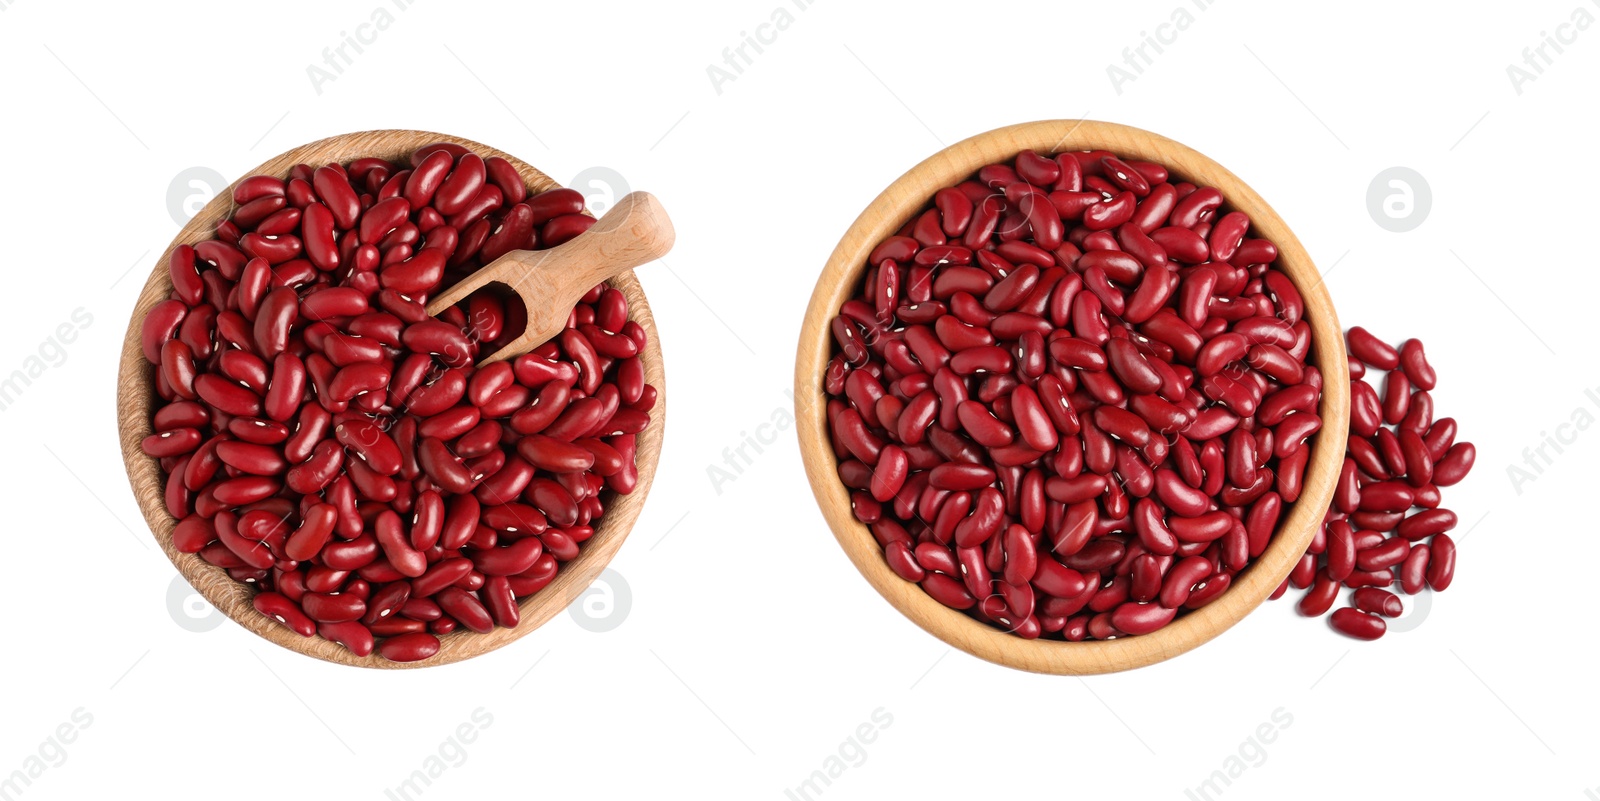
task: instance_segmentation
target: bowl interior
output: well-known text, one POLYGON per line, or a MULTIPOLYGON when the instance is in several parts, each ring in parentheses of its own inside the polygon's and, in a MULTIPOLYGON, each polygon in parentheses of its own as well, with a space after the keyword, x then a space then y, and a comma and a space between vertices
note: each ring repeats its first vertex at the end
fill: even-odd
MULTIPOLYGON (((637 444, 638 486, 626 497, 609 493, 604 516, 576 559, 563 564, 556 578, 539 592, 520 601, 521 621, 514 629, 497 628, 484 635, 462 629, 440 637, 440 653, 420 662, 395 664, 374 654, 360 658, 333 642, 317 637, 301 637, 257 612, 250 602, 255 591, 195 555, 178 552, 171 541, 175 520, 165 508, 159 463, 141 451, 140 440, 152 433, 151 414, 158 398, 152 386, 152 367, 143 357, 139 343, 140 325, 149 309, 168 296, 172 285, 166 266, 175 248, 213 238, 214 227, 233 212, 232 185, 218 194, 189 222, 157 260, 134 308, 124 344, 118 376, 118 419, 120 444, 133 492, 158 544, 188 581, 215 606, 245 628, 285 648, 339 664, 378 668, 425 667, 459 661, 499 648, 531 632, 557 614, 589 586, 615 554, 630 531, 647 498, 658 460, 666 418, 664 373, 657 332, 647 298, 632 271, 610 282, 627 297, 631 317, 645 329, 650 343, 641 354, 648 382, 657 388, 658 398, 649 427, 639 434, 637 444)), ((379 130, 337 136, 300 146, 269 160, 244 175, 268 174, 286 177, 294 164, 346 163, 360 157, 377 157, 404 162, 417 147, 446 140, 464 146, 485 157, 498 155, 514 165, 534 193, 561 186, 535 168, 502 151, 462 138, 423 131, 379 130)))
POLYGON ((1029 671, 1060 674, 1095 674, 1130 669, 1171 658, 1216 637, 1259 605, 1283 580, 1304 551, 1327 508, 1342 460, 1348 422, 1348 374, 1342 332, 1317 268, 1287 225, 1260 196, 1218 163, 1177 142, 1133 127, 1087 120, 1059 120, 1019 124, 977 135, 934 154, 890 185, 867 207, 842 237, 819 278, 806 315, 798 348, 795 382, 796 411, 802 455, 813 492, 835 536, 854 564, 881 595, 919 626, 953 646, 990 661, 1029 671), (928 206, 935 191, 966 179, 984 165, 1009 161, 1024 149, 1046 153, 1094 149, 1162 164, 1178 179, 1219 189, 1227 200, 1227 208, 1248 213, 1255 235, 1271 239, 1281 251, 1277 264, 1303 294, 1314 341, 1310 361, 1323 372, 1324 388, 1320 412, 1325 425, 1307 446, 1313 448, 1298 501, 1287 506, 1269 548, 1234 580, 1230 588, 1206 606, 1179 616, 1172 624, 1152 634, 1101 641, 1024 640, 943 605, 890 570, 872 533, 850 511, 849 493, 837 476, 838 463, 829 441, 822 381, 833 346, 828 326, 842 304, 857 291, 871 250, 928 206))

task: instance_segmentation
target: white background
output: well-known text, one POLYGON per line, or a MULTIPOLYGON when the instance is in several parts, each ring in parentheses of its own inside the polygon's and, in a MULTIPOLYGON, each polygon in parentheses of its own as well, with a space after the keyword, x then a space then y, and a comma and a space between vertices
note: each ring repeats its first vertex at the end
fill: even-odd
MULTIPOLYGON (((5 526, 0 591, 7 626, 0 778, 44 751, 52 764, 17 797, 383 797, 444 747, 448 766, 423 796, 784 798, 877 713, 893 717, 818 797, 829 799, 1024 793, 1029 797, 1184 798, 1236 756, 1246 769, 1221 791, 1227 799, 1362 796, 1600 798, 1592 579, 1599 550, 1592 511, 1600 433, 1561 429, 1573 442, 1519 488, 1506 471, 1576 413, 1600 419, 1595 343, 1595 101, 1600 29, 1557 28, 1591 0, 1537 0, 1488 12, 1385 1, 1310 7, 1226 0, 1204 10, 1133 80, 1114 87, 1106 68, 1169 19, 1178 3, 818 3, 805 10, 733 81, 714 87, 706 68, 772 16, 778 0, 701 3, 384 3, 394 22, 319 91, 306 70, 369 18, 381 1, 150 4, 0 0, 0 205, 8 286, 0 375, 23 368, 80 306, 93 321, 1 416, 5 526), (788 418, 794 339, 815 277, 841 233, 879 189, 939 147, 1006 123, 1088 116, 1163 132, 1225 163, 1275 205, 1323 268, 1342 319, 1394 341, 1422 336, 1442 377, 1436 403, 1478 447, 1478 470, 1445 498, 1462 519, 1459 578, 1420 624, 1371 644, 1345 639, 1276 602, 1203 649, 1152 668, 1086 680, 1021 674, 952 651, 899 616, 853 571, 816 511, 789 430, 719 493, 706 469, 765 421, 788 418), (471 662, 417 672, 357 671, 290 654, 168 594, 176 572, 154 545, 131 497, 116 449, 113 378, 126 319, 142 282, 190 207, 207 199, 206 170, 227 181, 289 147, 337 133, 385 126, 447 131, 512 151, 565 183, 593 166, 660 195, 678 224, 678 246, 665 262, 641 268, 665 345, 671 420, 650 504, 613 565, 611 632, 604 604, 471 662), (1380 228, 1365 199, 1374 176, 1397 164, 1417 171, 1432 189, 1424 223, 1406 234, 1380 228), (1519 91, 1506 72, 1544 33, 1575 39, 1519 91), (448 741, 479 707, 493 722, 460 751, 448 741), (80 707, 93 721, 59 749, 49 741, 80 707)), ((603 204, 607 185, 582 186, 603 204)))

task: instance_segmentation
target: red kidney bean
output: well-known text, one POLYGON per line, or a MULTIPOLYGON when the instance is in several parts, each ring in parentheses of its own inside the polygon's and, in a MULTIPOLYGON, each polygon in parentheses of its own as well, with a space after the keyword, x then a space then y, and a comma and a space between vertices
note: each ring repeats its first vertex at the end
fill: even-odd
POLYGON ((492 548, 481 548, 472 553, 472 564, 487 576, 514 576, 530 569, 544 551, 544 545, 538 537, 522 537, 511 544, 492 548))
POLYGON ((1401 521, 1397 529, 1398 535, 1407 540, 1419 540, 1454 529, 1457 523, 1457 517, 1454 512, 1444 509, 1431 509, 1411 516, 1401 521))
POLYGON ((1424 436, 1424 442, 1427 448, 1430 459, 1435 463, 1444 457, 1448 450, 1454 443, 1456 432, 1456 421, 1452 418, 1446 417, 1435 421, 1428 429, 1424 436))
POLYGON ((289 469, 285 478, 285 483, 292 491, 307 494, 321 491, 336 479, 343 464, 344 451, 336 441, 325 440, 316 444, 311 454, 305 461, 289 469))
POLYGON ((211 421, 211 413, 203 406, 197 403, 178 401, 169 404, 161 409, 153 418, 153 427, 158 432, 176 428, 205 426, 211 421))
POLYGON ((1335 610, 1330 618, 1330 624, 1335 630, 1352 638, 1364 640, 1374 640, 1379 638, 1386 632, 1386 624, 1381 618, 1358 609, 1348 607, 1335 610))
POLYGON ((1201 608, 1224 593, 1231 586, 1232 574, 1225 572, 1218 572, 1209 576, 1194 589, 1189 598, 1184 604, 1184 608, 1191 610, 1201 608))
POLYGON ((960 581, 942 573, 927 573, 921 582, 923 588, 932 598, 953 609, 964 610, 972 608, 977 602, 960 581))
POLYGON ((1364 612, 1385 617, 1397 617, 1405 611, 1403 604, 1399 597, 1381 588, 1365 587, 1356 590, 1351 597, 1354 607, 1364 612))
POLYGON ((378 653, 387 660, 397 662, 410 662, 426 660, 437 654, 440 648, 440 643, 437 637, 419 630, 406 633, 398 633, 383 640, 378 646, 378 653))
POLYGON ((188 453, 194 450, 201 444, 202 435, 197 428, 178 428, 165 431, 145 437, 141 443, 142 450, 148 455, 159 458, 174 456, 188 453))
POLYGON ((1176 616, 1179 611, 1175 608, 1169 608, 1159 604, 1128 602, 1120 605, 1112 612, 1111 623, 1118 630, 1130 635, 1149 634, 1169 624, 1176 616))
POLYGON ((1401 565, 1400 578, 1403 591, 1408 594, 1416 594, 1422 590, 1426 582, 1426 571, 1431 555, 1431 548, 1427 545, 1418 543, 1412 545, 1411 550, 1406 559, 1401 565))
POLYGON ((516 169, 506 160, 498 156, 492 156, 484 160, 486 180, 499 188, 502 192, 507 204, 514 205, 522 202, 527 196, 527 189, 516 169))
POLYGON ((1383 480, 1391 477, 1382 456, 1371 442, 1352 433, 1347 442, 1347 449, 1348 457, 1353 461, 1365 475, 1378 480, 1383 480))
POLYGON ((1455 569, 1456 547, 1453 539, 1447 534, 1441 533, 1433 537, 1429 547, 1429 557, 1425 574, 1427 585, 1435 591, 1444 591, 1452 583, 1455 569))
POLYGON ((174 547, 179 551, 185 553, 197 553, 216 540, 215 528, 211 521, 202 517, 192 515, 182 519, 175 525, 172 536, 174 547))
MULTIPOLYGON (((277 449, 269 446, 236 441, 223 441, 218 444, 216 454, 224 464, 242 473, 265 476, 277 475, 288 469, 288 463, 277 449)), ((196 444, 198 443, 198 432, 193 429, 178 430, 194 432, 196 444)), ((177 432, 164 432, 160 437, 177 432)))
POLYGON ((1411 394, 1409 401, 1409 407, 1402 419, 1397 425, 1397 431, 1415 433, 1420 436, 1426 433, 1433 423, 1433 401, 1431 393, 1423 390, 1419 390, 1411 394))
POLYGON ((1217 221, 1211 230, 1208 239, 1208 246, 1214 260, 1221 261, 1229 261, 1242 242, 1250 223, 1249 218, 1241 212, 1234 211, 1227 214, 1217 221))
POLYGON ((1218 539, 1228 532, 1235 519, 1225 511, 1218 510, 1204 513, 1195 517, 1172 517, 1167 522, 1169 528, 1180 542, 1208 542, 1218 539))
POLYGON ((435 602, 449 615, 467 628, 479 633, 487 633, 493 630, 495 623, 487 608, 477 597, 458 587, 449 587, 442 590, 434 596, 435 602))
POLYGON ((1405 539, 1389 539, 1378 545, 1358 551, 1356 558, 1356 567, 1363 571, 1376 571, 1392 567, 1403 562, 1409 553, 1411 547, 1405 539))
POLYGON ((1314 548, 1309 550, 1298 560, 1292 568, 1289 577, 1290 583, 1298 589, 1305 589, 1312 584, 1318 572, 1318 565, 1314 548))
POLYGON ((909 546, 905 542, 895 541, 889 543, 885 549, 886 560, 892 570, 903 579, 914 582, 920 582, 926 575, 924 568, 918 563, 909 546))
POLYGON ((1321 419, 1313 414, 1295 411, 1289 414, 1272 430, 1275 438, 1275 446, 1274 453, 1279 459, 1286 460, 1297 450, 1301 449, 1306 439, 1321 428, 1321 419))
POLYGON ((881 453, 870 483, 871 495, 878 501, 888 501, 896 495, 904 484, 909 473, 909 461, 904 451, 898 446, 890 445, 885 447, 881 453))
POLYGON ((290 630, 304 637, 313 636, 316 632, 316 624, 292 601, 285 596, 276 592, 267 591, 257 593, 252 600, 252 604, 257 611, 266 616, 275 620, 290 630))
POLYGON ((1126 388, 1137 394, 1153 394, 1161 388, 1163 381, 1159 373, 1131 341, 1120 339, 1114 339, 1107 342, 1104 349, 1106 360, 1111 370, 1126 388))
POLYGON ((1213 564, 1202 556, 1189 556, 1178 561, 1168 570, 1158 597, 1161 606, 1176 609, 1184 605, 1193 593, 1195 586, 1212 573, 1213 564))
POLYGON ((319 623, 329 623, 352 622, 360 619, 366 613, 366 604, 362 599, 343 593, 323 593, 307 592, 301 600, 301 606, 307 616, 319 623))
POLYGON ((370 655, 375 647, 375 639, 371 630, 359 623, 351 622, 341 623, 318 623, 316 631, 322 638, 344 645, 354 656, 363 657, 370 655))
POLYGON ((163 345, 177 335, 178 330, 189 310, 187 305, 181 300, 175 298, 159 302, 152 308, 143 321, 141 331, 141 349, 146 359, 153 364, 161 365, 161 350, 163 345))
POLYGON ((1457 442, 1448 449, 1443 457, 1436 462, 1434 467, 1433 484, 1439 487, 1451 486, 1461 481, 1470 471, 1475 461, 1475 448, 1471 443, 1457 442))
POLYGON ((314 173, 310 182, 317 195, 332 214, 340 229, 350 229, 355 227, 362 214, 362 204, 344 171, 333 165, 319 167, 314 173))
POLYGON ((1390 480, 1367 485, 1361 491, 1360 509, 1364 511, 1393 512, 1403 512, 1411 506, 1414 498, 1414 489, 1402 481, 1390 480))
POLYGON ((284 554, 290 559, 297 561, 308 561, 315 557, 331 539, 338 512, 332 505, 324 503, 316 503, 303 513, 301 525, 288 538, 284 547, 284 554))
MULTIPOLYGON (((451 215, 461 213, 487 181, 487 171, 485 161, 479 156, 469 152, 461 156, 447 176, 441 180, 433 194, 432 203, 441 215, 451 215)), ((412 181, 417 180, 416 176, 424 170, 420 165, 408 183, 408 190, 412 181)), ((431 155, 425 162, 433 160, 431 155)), ((422 205, 413 200, 414 205, 422 205)))
POLYGON ((1369 366, 1382 370, 1394 370, 1400 362, 1398 353, 1394 348, 1376 337, 1362 327, 1356 326, 1347 331, 1347 340, 1350 354, 1369 366))
POLYGON ((426 573, 411 582, 413 599, 430 597, 446 587, 453 585, 473 571, 474 564, 470 559, 459 557, 448 557, 440 560, 431 565, 426 573))
POLYGON ((1179 200, 1174 207, 1169 221, 1170 225, 1188 229, 1194 228, 1197 224, 1210 221, 1212 215, 1224 202, 1221 193, 1213 187, 1201 187, 1179 200))
POLYGON ((1185 483, 1177 473, 1168 469, 1156 470, 1155 481, 1156 495, 1165 506, 1180 515, 1192 517, 1204 514, 1209 504, 1209 497, 1203 492, 1185 483))
MULTIPOLYGON (((587 230, 596 219, 583 214, 570 214, 557 217, 544 224, 539 230, 539 240, 548 247, 553 247, 568 241, 587 230)), ((487 203, 480 194, 479 204, 487 203)), ((485 187, 486 193, 494 187, 485 187)))
POLYGON ((1325 570, 1318 571, 1308 593, 1298 602, 1297 609, 1301 615, 1309 617, 1317 617, 1327 613, 1336 599, 1339 591, 1340 583, 1329 576, 1325 570))
POLYGON ((576 190, 567 188, 559 188, 539 193, 526 199, 534 214, 532 222, 536 225, 541 225, 560 216, 580 214, 584 209, 584 196, 576 190))
POLYGON ((1382 401, 1383 417, 1384 422, 1391 425, 1398 425, 1408 412, 1411 396, 1411 384, 1402 371, 1390 371, 1386 376, 1382 401))
POLYGON ((1326 567, 1328 577, 1335 582, 1341 582, 1348 578, 1355 568, 1357 560, 1357 547, 1353 530, 1346 521, 1337 520, 1327 524, 1326 567))
POLYGON ((400 574, 409 578, 413 578, 423 575, 427 568, 426 555, 411 546, 400 517, 393 509, 384 509, 373 522, 378 543, 388 561, 400 574))
POLYGON ((1136 209, 1137 201, 1134 192, 1123 191, 1103 202, 1099 202, 1084 209, 1082 213, 1082 224, 1091 231, 1096 231, 1113 229, 1131 219, 1136 209))
POLYGON ((960 237, 968 227, 972 219, 974 207, 973 201, 956 189, 947 188, 935 193, 934 202, 940 213, 941 227, 946 236, 952 238, 960 237))
POLYGON ((1425 442, 1417 432, 1410 430, 1402 430, 1398 436, 1398 444, 1403 456, 1404 472, 1407 482, 1414 487, 1420 487, 1432 483, 1434 474, 1434 464, 1425 442))
POLYGON ((1162 577, 1162 562, 1153 554, 1142 554, 1134 560, 1130 568, 1130 600, 1141 603, 1147 603, 1155 599, 1161 587, 1162 577))
POLYGON ((1399 365, 1411 383, 1421 390, 1430 391, 1436 387, 1436 375, 1426 356, 1422 343, 1416 339, 1411 339, 1402 344, 1398 352, 1399 365))

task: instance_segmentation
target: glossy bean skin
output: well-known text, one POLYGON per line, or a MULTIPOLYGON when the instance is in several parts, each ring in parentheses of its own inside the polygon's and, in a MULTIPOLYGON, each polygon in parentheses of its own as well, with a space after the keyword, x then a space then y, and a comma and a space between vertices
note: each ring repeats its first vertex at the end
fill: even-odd
POLYGON ((1331 627, 1340 633, 1355 639, 1366 640, 1376 640, 1385 633, 1387 626, 1381 618, 1355 608, 1346 607, 1334 611, 1329 620, 1331 627))
POLYGON ((174 337, 188 312, 188 307, 182 300, 170 299, 159 303, 148 312, 142 324, 140 341, 141 349, 147 361, 156 365, 161 364, 161 347, 174 337))
POLYGON ((1421 390, 1430 391, 1437 386, 1437 375, 1427 359, 1422 343, 1416 339, 1410 339, 1400 346, 1397 356, 1400 366, 1411 383, 1421 390))
POLYGON ((1367 365, 1382 370, 1392 370, 1399 366, 1399 354, 1394 348, 1373 335, 1364 328, 1358 326, 1350 329, 1347 335, 1347 343, 1351 354, 1367 365))
POLYGON ((1187 602, 1195 585, 1211 574, 1213 567, 1210 561, 1200 556, 1189 556, 1176 563, 1167 574, 1158 597, 1161 605, 1173 609, 1177 609, 1187 602))
POLYGON ((375 650, 375 639, 371 630, 359 623, 351 622, 342 623, 318 623, 317 634, 323 638, 341 644, 355 656, 362 657, 370 655, 375 650))
POLYGON ((1403 604, 1399 597, 1383 589, 1374 587, 1364 587, 1356 590, 1352 596, 1352 602, 1355 608, 1367 613, 1389 617, 1397 617, 1403 613, 1404 609, 1403 604))
POLYGON ((1356 565, 1357 569, 1365 571, 1374 571, 1388 568, 1400 564, 1410 552, 1409 543, 1402 539, 1395 538, 1386 541, 1382 544, 1357 552, 1356 565))
POLYGON ((1436 461, 1434 466, 1433 483, 1440 487, 1452 486, 1464 479, 1474 465, 1476 456, 1475 447, 1470 443, 1458 442, 1451 446, 1442 458, 1436 461))
POLYGON ((1120 605, 1112 612, 1111 623, 1118 630, 1130 635, 1149 634, 1171 623, 1175 618, 1179 609, 1166 607, 1161 604, 1128 602, 1120 605))
POLYGON ((1298 603, 1297 610, 1301 615, 1309 617, 1317 617, 1327 613, 1337 598, 1340 582, 1332 579, 1325 571, 1321 571, 1317 575, 1308 592, 1298 603))
POLYGON ((493 630, 495 622, 488 610, 477 597, 458 587, 449 587, 435 595, 434 599, 444 611, 467 628, 478 633, 487 633, 493 630))
POLYGON ((389 476, 399 472, 401 465, 400 451, 392 438, 374 423, 364 420, 351 420, 336 425, 333 432, 336 439, 380 475, 389 476))
POLYGON ((1429 555, 1425 576, 1428 587, 1437 592, 1447 589, 1453 581, 1456 558, 1456 545, 1449 535, 1440 533, 1433 538, 1429 546, 1429 555))
POLYGON ((948 607, 960 610, 970 609, 977 604, 976 599, 962 586, 961 582, 942 573, 927 573, 920 584, 932 598, 948 607))
POLYGON ((1406 559, 1402 564, 1400 571, 1400 579, 1402 588, 1405 593, 1414 595, 1422 590, 1426 583, 1426 570, 1431 557, 1431 549, 1425 544, 1414 544, 1406 559))
POLYGON ((425 660, 437 654, 440 646, 437 636, 419 631, 388 637, 378 646, 378 653, 385 659, 396 662, 412 662, 425 660))
POLYGON ((1326 551, 1327 574, 1334 582, 1342 582, 1353 572, 1357 564, 1357 547, 1353 530, 1347 522, 1340 520, 1329 524, 1326 551))
POLYGON ((1409 540, 1416 541, 1454 529, 1457 524, 1458 519, 1454 512, 1446 509, 1431 509, 1410 516, 1401 521, 1396 531, 1399 537, 1409 540))
POLYGON ((305 637, 313 636, 316 632, 316 623, 309 617, 292 601, 277 592, 262 592, 255 595, 252 601, 254 608, 262 614, 276 621, 295 633, 305 637))
POLYGON ((357 621, 366 613, 366 603, 359 598, 344 593, 306 593, 301 602, 302 608, 307 616, 318 623, 333 623, 357 621))
POLYGON ((520 622, 520 608, 516 601, 516 593, 509 578, 501 576, 492 576, 485 580, 485 585, 479 591, 482 596, 482 602, 490 614, 494 625, 506 628, 515 628, 520 622))

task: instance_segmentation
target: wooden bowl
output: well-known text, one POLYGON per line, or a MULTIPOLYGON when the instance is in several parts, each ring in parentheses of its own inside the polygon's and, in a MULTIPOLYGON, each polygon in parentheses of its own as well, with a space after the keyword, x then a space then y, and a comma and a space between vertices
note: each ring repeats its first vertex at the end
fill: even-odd
MULTIPOLYGON (((253 589, 232 579, 224 570, 173 548, 172 531, 176 521, 166 510, 158 461, 142 453, 140 440, 152 433, 154 367, 143 358, 139 342, 141 323, 152 306, 167 298, 172 288, 167 265, 173 249, 213 238, 214 227, 233 211, 232 186, 218 194, 184 228, 156 261, 132 314, 123 347, 118 380, 118 422, 122 453, 133 492, 155 538, 177 569, 205 598, 243 627, 285 648, 338 664, 375 668, 409 668, 448 664, 492 651, 530 633, 556 615, 590 585, 618 551, 644 505, 657 466, 665 423, 664 371, 658 336, 647 298, 632 271, 611 282, 629 302, 630 316, 648 332, 649 344, 642 354, 646 377, 659 393, 650 426, 637 436, 638 485, 633 493, 623 496, 611 494, 603 518, 577 558, 562 565, 557 577, 539 592, 520 601, 520 625, 481 634, 462 629, 440 637, 441 648, 435 656, 418 662, 395 663, 374 654, 359 658, 340 645, 318 637, 302 637, 256 611, 252 605, 253 589)), ((459 137, 421 131, 379 130, 336 136, 294 148, 245 173, 286 176, 295 164, 319 165, 375 156, 403 163, 417 147, 440 141, 456 142, 485 157, 500 156, 515 166, 534 193, 557 188, 561 185, 533 167, 502 151, 459 137)))
POLYGON ((812 490, 838 542, 861 573, 886 600, 923 629, 951 645, 983 659, 1022 670, 1071 675, 1106 673, 1136 668, 1174 657, 1215 637, 1252 611, 1282 582, 1306 548, 1328 507, 1343 459, 1348 422, 1348 372, 1342 331, 1317 269, 1291 230, 1261 197, 1224 167, 1180 143, 1136 128, 1087 120, 1056 120, 1019 124, 980 134, 938 152, 904 174, 877 197, 846 231, 821 273, 805 317, 798 347, 795 380, 795 402, 801 451, 812 490), (834 348, 828 326, 843 302, 858 292, 870 250, 929 206, 934 192, 971 177, 982 165, 1009 161, 1024 149, 1045 153, 1103 148, 1119 155, 1164 164, 1176 178, 1220 189, 1231 208, 1249 214, 1256 234, 1271 239, 1280 249, 1278 264, 1302 293, 1313 334, 1312 362, 1321 368, 1325 383, 1320 412, 1325 425, 1308 446, 1313 448, 1300 498, 1288 508, 1268 549, 1217 599, 1151 634, 1098 641, 1025 640, 939 603, 918 585, 893 574, 871 532, 852 515, 848 490, 840 481, 826 421, 825 368, 834 348))

